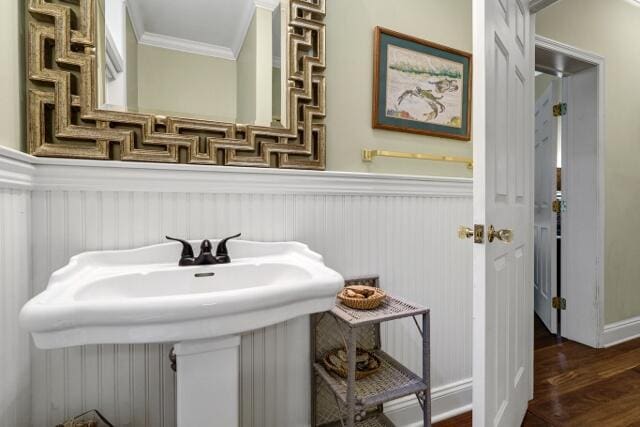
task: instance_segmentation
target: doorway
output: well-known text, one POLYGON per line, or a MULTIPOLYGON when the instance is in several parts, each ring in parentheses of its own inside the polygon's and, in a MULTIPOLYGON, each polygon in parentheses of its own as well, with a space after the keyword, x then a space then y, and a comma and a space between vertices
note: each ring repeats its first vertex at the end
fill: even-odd
POLYGON ((603 257, 603 128, 604 58, 542 37, 536 37, 535 62, 536 69, 534 231, 534 312, 551 334, 599 348, 603 327, 603 257))

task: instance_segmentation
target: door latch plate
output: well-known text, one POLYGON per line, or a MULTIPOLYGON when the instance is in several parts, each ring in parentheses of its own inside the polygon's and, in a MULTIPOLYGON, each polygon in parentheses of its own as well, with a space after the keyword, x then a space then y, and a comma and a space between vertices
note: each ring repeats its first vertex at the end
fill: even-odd
POLYGON ((566 310, 566 300, 565 298, 557 297, 553 297, 552 300, 552 307, 555 309, 566 310))
POLYGON ((480 244, 484 243, 484 225, 482 224, 474 224, 474 243, 480 244))
POLYGON ((558 103, 560 104, 553 105, 553 115, 554 117, 563 116, 567 114, 568 106, 567 108, 567 103, 558 103))

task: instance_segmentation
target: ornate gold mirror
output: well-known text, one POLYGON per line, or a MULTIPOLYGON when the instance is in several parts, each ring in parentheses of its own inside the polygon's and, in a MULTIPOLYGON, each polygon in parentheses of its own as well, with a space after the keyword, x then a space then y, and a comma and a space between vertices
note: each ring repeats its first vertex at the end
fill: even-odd
POLYGON ((140 0, 29 0, 27 13, 28 37, 28 150, 33 155, 54 157, 309 169, 324 169, 325 161, 325 80, 325 0, 140 0))

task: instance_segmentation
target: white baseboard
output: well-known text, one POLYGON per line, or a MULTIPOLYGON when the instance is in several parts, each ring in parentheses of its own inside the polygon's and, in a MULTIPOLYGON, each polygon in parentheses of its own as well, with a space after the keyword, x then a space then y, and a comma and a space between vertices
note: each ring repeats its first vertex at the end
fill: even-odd
MULTIPOLYGON (((472 379, 468 378, 463 380, 432 389, 432 422, 434 423, 447 419, 465 412, 471 411, 472 407, 472 379)), ((396 426, 407 427, 419 427, 423 425, 421 419, 421 410, 416 398, 413 396, 408 396, 385 405, 385 413, 396 426)))
POLYGON ((602 347, 609 347, 640 337, 640 316, 635 317, 612 323, 605 325, 601 340, 602 347))

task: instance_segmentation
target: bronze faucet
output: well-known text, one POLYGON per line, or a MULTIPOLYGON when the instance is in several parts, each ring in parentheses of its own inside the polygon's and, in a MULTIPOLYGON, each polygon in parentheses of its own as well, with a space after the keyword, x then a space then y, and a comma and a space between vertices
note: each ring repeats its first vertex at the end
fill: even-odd
POLYGON ((238 234, 224 238, 218 243, 215 256, 211 253, 212 245, 208 239, 203 240, 200 247, 200 254, 196 257, 194 257, 193 249, 190 243, 182 239, 165 236, 167 239, 179 242, 183 245, 179 266, 209 265, 230 263, 231 262, 226 245, 228 240, 239 237, 242 234, 238 233, 238 234))

